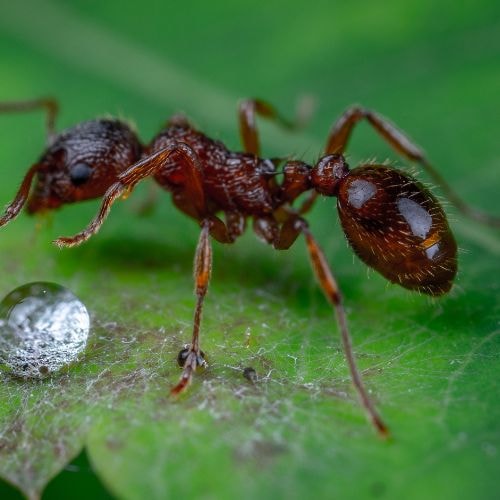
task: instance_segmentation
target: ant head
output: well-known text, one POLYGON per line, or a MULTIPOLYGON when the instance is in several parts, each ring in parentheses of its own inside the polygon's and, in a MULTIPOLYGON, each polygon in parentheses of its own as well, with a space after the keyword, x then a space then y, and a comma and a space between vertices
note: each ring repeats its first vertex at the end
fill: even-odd
POLYGON ((14 201, 7 208, 5 215, 0 220, 0 226, 6 223, 18 214, 29 196, 27 209, 29 213, 36 213, 58 208, 64 204, 101 197, 116 180, 118 175, 140 158, 141 147, 135 133, 122 121, 107 119, 88 121, 66 130, 58 135, 39 160, 28 172, 14 201), (31 188, 32 178, 36 178, 33 190, 31 188))
POLYGON ((340 184, 340 183, 349 173, 349 168, 342 154, 331 154, 321 158, 311 170, 310 179, 313 188, 318 192, 326 196, 337 196, 340 184))
POLYGON ((101 119, 82 123, 60 134, 39 161, 36 183, 28 203, 28 212, 33 213, 56 208, 64 204, 90 199, 102 196, 112 183, 116 181, 117 175, 136 161, 140 153, 140 146, 134 132, 125 124, 117 120, 101 119))
POLYGON ((445 213, 436 198, 422 185, 415 179, 399 171, 380 165, 361 165, 352 170, 339 187, 337 203, 341 223, 347 238, 354 251, 366 264, 375 269, 392 282, 407 288, 431 295, 440 295, 447 292, 451 287, 457 270, 456 243, 448 225, 445 213))

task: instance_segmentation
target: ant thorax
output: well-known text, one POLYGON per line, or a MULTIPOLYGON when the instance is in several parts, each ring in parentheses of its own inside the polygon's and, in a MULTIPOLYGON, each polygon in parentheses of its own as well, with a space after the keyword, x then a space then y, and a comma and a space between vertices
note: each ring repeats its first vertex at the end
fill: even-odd
MULTIPOLYGON (((152 154, 165 149, 173 148, 180 143, 188 145, 198 158, 205 194, 214 211, 237 212, 250 216, 270 214, 276 207, 275 195, 276 191, 275 179, 276 169, 271 160, 260 158, 256 155, 230 151, 222 142, 213 140, 187 124, 167 126, 150 144, 148 151, 152 154)), ((185 184, 190 181, 186 176, 186 159, 174 153, 153 177, 161 186, 174 193, 183 192, 185 184)))

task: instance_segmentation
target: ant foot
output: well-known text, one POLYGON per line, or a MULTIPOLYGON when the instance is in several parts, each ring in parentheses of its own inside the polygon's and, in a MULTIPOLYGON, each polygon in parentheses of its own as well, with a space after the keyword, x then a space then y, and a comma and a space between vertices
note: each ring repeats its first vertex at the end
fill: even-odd
POLYGON ((200 350, 197 351, 192 349, 192 347, 186 347, 180 351, 177 357, 177 361, 179 365, 183 370, 181 377, 177 385, 171 389, 171 394, 177 395, 184 391, 187 388, 191 381, 193 373, 198 370, 206 368, 208 365, 205 359, 205 354, 200 350))
MULTIPOLYGON (((182 368, 184 368, 188 362, 188 358, 194 357, 197 365, 193 368, 204 368, 208 365, 205 359, 205 353, 201 349, 198 353, 188 346, 187 346, 178 353, 177 359, 178 365, 182 368)), ((191 363, 193 361, 190 359, 191 363)))

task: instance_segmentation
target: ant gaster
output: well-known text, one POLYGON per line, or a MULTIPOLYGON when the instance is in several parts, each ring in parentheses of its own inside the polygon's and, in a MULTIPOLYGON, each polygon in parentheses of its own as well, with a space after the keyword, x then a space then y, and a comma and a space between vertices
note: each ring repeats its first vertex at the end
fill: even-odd
POLYGON ((457 271, 457 247, 444 212, 436 198, 415 179, 399 171, 380 164, 367 163, 350 170, 343 154, 352 131, 358 121, 365 120, 399 153, 409 160, 419 162, 441 186, 449 199, 465 214, 482 222, 498 225, 500 221, 468 206, 455 194, 428 161, 419 147, 385 118, 369 110, 358 107, 348 108, 334 124, 329 134, 323 156, 312 166, 300 161, 280 161, 261 158, 256 120, 257 114, 288 127, 294 125, 282 118, 272 106, 260 100, 245 100, 239 106, 239 123, 244 152, 234 152, 195 129, 183 116, 171 119, 148 146, 142 145, 133 129, 118 119, 99 119, 83 122, 56 135, 54 127, 58 106, 52 98, 0 104, 0 112, 25 111, 40 108, 47 110, 48 148, 28 171, 14 200, 0 219, 0 227, 16 217, 26 202, 28 213, 43 212, 65 204, 103 196, 100 212, 86 229, 72 237, 59 238, 54 242, 60 246, 75 246, 85 241, 98 231, 116 199, 129 192, 140 180, 152 176, 159 185, 171 193, 176 207, 199 223, 201 230, 195 256, 194 271, 196 302, 191 345, 179 353, 178 360, 183 369, 179 382, 170 392, 177 395, 187 388, 196 369, 207 364, 198 342, 203 302, 208 288, 212 265, 211 238, 223 243, 232 243, 244 232, 247 219, 253 219, 253 229, 260 238, 278 250, 288 249, 300 235, 304 236, 314 272, 323 291, 334 310, 353 383, 368 417, 381 436, 388 436, 388 430, 367 393, 354 356, 341 292, 324 255, 304 218, 318 195, 336 197, 339 217, 348 242, 359 257, 393 283, 433 296, 439 296, 449 291, 457 271), (298 209, 291 206, 299 196, 309 190, 310 195, 298 209))

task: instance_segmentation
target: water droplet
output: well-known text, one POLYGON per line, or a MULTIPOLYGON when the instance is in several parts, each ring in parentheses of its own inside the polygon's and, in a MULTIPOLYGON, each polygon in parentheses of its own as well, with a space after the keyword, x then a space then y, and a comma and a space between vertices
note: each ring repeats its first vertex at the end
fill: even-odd
POLYGON ((5 297, 0 304, 0 366, 15 375, 25 378, 42 378, 57 371, 74 360, 85 348, 88 336, 90 322, 86 307, 71 291, 55 283, 41 282, 34 282, 22 286, 14 290, 5 297))

